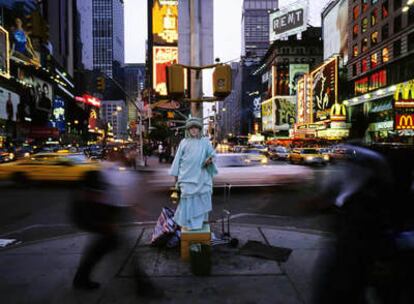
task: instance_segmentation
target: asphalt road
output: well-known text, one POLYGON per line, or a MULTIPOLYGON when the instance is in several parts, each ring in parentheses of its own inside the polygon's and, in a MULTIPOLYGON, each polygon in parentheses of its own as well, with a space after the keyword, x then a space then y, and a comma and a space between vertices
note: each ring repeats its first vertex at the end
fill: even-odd
MULTIPOLYGON (((215 189, 213 199, 213 210, 211 220, 221 219, 223 214, 223 208, 231 211, 233 221, 248 223, 258 223, 269 225, 287 226, 296 228, 328 231, 332 229, 332 212, 312 210, 309 204, 310 199, 316 196, 325 177, 336 170, 334 166, 314 168, 314 179, 305 183, 267 187, 230 188, 230 196, 225 196, 223 188, 215 189)), ((25 188, 4 184, 0 188, 0 238, 15 238, 20 241, 25 242, 58 236, 79 231, 72 223, 69 214, 69 207, 76 189, 73 185, 31 185, 25 188)), ((142 192, 142 181, 141 176, 123 190, 123 195, 127 195, 134 204, 120 221, 124 225, 156 221, 163 206, 175 207, 169 202, 169 191, 160 191, 142 192)), ((286 164, 276 162, 271 164, 275 169, 286 164)))

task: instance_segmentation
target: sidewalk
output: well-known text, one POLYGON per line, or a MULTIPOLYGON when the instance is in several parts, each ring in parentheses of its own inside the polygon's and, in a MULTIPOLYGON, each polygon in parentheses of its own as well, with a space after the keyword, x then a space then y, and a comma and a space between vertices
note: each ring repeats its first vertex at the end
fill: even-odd
POLYGON ((148 246, 153 226, 135 226, 122 229, 125 240, 122 248, 105 257, 94 272, 94 279, 103 283, 98 291, 81 291, 72 289, 71 283, 84 246, 88 239, 88 234, 78 234, 0 249, 0 294, 2 303, 106 303, 278 303, 282 304, 305 303, 309 301, 314 263, 321 250, 325 250, 332 245, 332 238, 327 235, 267 226, 232 224, 232 235, 240 240, 239 248, 248 240, 256 240, 276 246, 291 248, 293 252, 286 263, 279 264, 274 261, 239 255, 238 250, 223 245, 213 248, 212 259, 213 263, 211 277, 197 277, 192 275, 189 264, 181 261, 178 250, 162 250, 148 246), (155 301, 138 297, 135 292, 134 269, 137 260, 156 285, 164 290, 165 298, 155 301))

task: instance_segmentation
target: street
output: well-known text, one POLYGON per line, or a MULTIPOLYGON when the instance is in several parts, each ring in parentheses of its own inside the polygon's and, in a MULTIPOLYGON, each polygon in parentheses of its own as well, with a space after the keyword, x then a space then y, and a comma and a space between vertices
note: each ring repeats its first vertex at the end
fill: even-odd
MULTIPOLYGON (((330 231, 330 213, 313 212, 306 209, 302 203, 312 194, 316 194, 325 175, 336 170, 332 164, 324 167, 311 167, 314 173, 314 179, 306 184, 295 184, 266 187, 256 187, 230 188, 230 197, 226 198, 224 194, 224 188, 215 189, 213 197, 213 211, 211 215, 211 220, 221 220, 223 208, 231 211, 233 222, 283 226, 313 230, 330 231)), ((30 185, 26 187, 16 187, 10 184, 3 184, 1 188, 0 207, 0 238, 13 238, 22 242, 26 242, 54 237, 79 231, 71 222, 69 214, 69 209, 74 191, 74 185, 30 185)), ((157 190, 152 191, 150 195, 140 198, 140 183, 137 179, 135 187, 130 187, 124 195, 135 197, 131 210, 121 220, 122 225, 145 223, 155 223, 163 206, 175 207, 169 201, 168 187, 165 191, 157 190)), ((282 167, 287 166, 285 162, 273 162, 268 166, 276 171, 282 167)), ((139 175, 136 171, 132 173, 139 175)))

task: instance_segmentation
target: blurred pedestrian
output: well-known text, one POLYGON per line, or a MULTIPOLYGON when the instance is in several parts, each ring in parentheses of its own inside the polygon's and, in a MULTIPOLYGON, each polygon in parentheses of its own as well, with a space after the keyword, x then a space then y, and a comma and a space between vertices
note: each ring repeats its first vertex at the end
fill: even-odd
POLYGON ((162 159, 164 151, 164 147, 162 143, 163 142, 159 142, 158 149, 159 163, 163 162, 162 161, 162 159))
POLYGON ((201 136, 203 125, 202 120, 198 118, 189 118, 186 122, 186 138, 181 141, 177 150, 173 163, 171 167, 170 174, 175 177, 176 184, 181 192, 180 201, 175 214, 174 219, 177 224, 188 229, 201 229, 204 221, 208 221, 208 215, 212 208, 212 194, 213 176, 217 174, 217 170, 213 162, 215 156, 215 152, 208 138, 201 136))

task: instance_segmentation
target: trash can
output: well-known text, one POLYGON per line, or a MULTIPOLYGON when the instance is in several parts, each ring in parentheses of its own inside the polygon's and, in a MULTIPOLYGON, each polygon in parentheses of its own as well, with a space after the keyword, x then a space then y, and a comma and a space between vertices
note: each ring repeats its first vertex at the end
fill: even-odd
POLYGON ((193 243, 195 244, 190 245, 189 252, 190 250, 190 258, 191 270, 194 275, 199 276, 206 276, 210 275, 211 271, 211 249, 210 245, 203 244, 197 243, 193 243))

